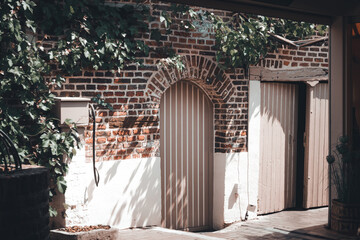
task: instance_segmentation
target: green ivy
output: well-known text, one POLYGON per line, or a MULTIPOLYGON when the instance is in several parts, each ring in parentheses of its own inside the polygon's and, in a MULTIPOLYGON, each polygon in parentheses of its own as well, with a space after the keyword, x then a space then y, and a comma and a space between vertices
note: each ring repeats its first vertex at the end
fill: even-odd
POLYGON ((50 73, 50 69, 39 48, 35 45, 27 31, 31 30, 35 32, 36 26, 34 23, 33 14, 35 3, 29 0, 2 0, 0 6, 0 44, 1 48, 0 63, 0 128, 10 136, 15 144, 21 157, 24 162, 44 166, 49 169, 51 180, 51 190, 50 195, 54 194, 56 186, 62 194, 66 188, 63 177, 67 170, 67 166, 63 159, 64 154, 70 158, 74 155, 78 140, 76 129, 73 126, 69 132, 61 132, 59 125, 59 120, 54 117, 51 110, 55 102, 55 96, 50 92, 49 87, 54 84, 61 85, 61 78, 56 78, 49 81, 44 78, 45 75, 50 73))
POLYGON ((36 21, 41 31, 48 35, 59 37, 56 46, 48 52, 48 60, 56 62, 62 71, 67 74, 72 74, 87 68, 96 69, 121 69, 125 64, 139 61, 139 56, 147 56, 149 52, 149 47, 142 41, 137 39, 143 33, 148 31, 149 9, 143 5, 125 5, 120 7, 107 5, 102 0, 75 0, 53 1, 40 0, 36 9, 36 21))
MULTIPOLYGON (((278 49, 278 41, 271 38, 271 34, 276 34, 291 40, 300 40, 313 35, 317 32, 324 35, 328 28, 324 25, 319 25, 303 22, 299 22, 283 19, 266 17, 257 15, 247 15, 240 13, 233 13, 231 17, 222 18, 209 11, 200 10, 194 11, 191 7, 177 4, 172 4, 170 8, 174 16, 180 15, 183 19, 190 19, 181 21, 181 25, 184 30, 194 30, 195 28, 193 21, 197 19, 201 23, 209 23, 215 35, 216 60, 223 69, 236 68, 244 68, 245 70, 251 65, 257 64, 261 59, 265 58, 268 52, 278 49)), ((168 23, 165 25, 171 24, 167 17, 162 20, 168 23)))

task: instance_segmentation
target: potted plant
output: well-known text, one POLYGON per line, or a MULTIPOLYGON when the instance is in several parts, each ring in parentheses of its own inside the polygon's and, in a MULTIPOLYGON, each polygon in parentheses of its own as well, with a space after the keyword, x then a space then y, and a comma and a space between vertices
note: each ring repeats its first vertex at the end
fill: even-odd
POLYGON ((342 233, 355 234, 360 226, 360 151, 355 148, 355 144, 350 144, 349 138, 345 136, 339 138, 337 145, 330 155, 326 156, 328 161, 331 174, 331 181, 336 191, 337 199, 332 199, 331 218, 331 228, 334 230, 342 233))

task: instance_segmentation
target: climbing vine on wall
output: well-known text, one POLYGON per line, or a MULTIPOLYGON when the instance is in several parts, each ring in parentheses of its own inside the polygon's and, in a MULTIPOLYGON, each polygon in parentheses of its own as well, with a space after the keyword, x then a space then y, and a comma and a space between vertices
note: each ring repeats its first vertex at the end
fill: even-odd
MULTIPOLYGON (((61 193, 65 191, 66 187, 64 175, 67 170, 67 165, 61 160, 64 154, 71 158, 75 151, 75 147, 78 140, 76 129, 74 128, 67 132, 60 132, 59 123, 50 110, 55 102, 54 95, 50 93, 49 86, 52 84, 61 84, 61 78, 56 78, 51 81, 45 81, 43 75, 50 73, 50 69, 37 46, 31 41, 31 37, 26 32, 30 30, 35 31, 36 27, 32 18, 35 3, 29 0, 19 1, 3 0, 0 5, 0 45, 1 49, 0 62, 0 128, 10 136, 14 142, 23 161, 29 163, 41 165, 46 167, 50 170, 51 184, 52 188, 49 195, 52 195, 56 187, 61 193)), ((2 161, 5 156, 1 154, 0 158, 2 161)))
MULTIPOLYGON (((203 24, 205 23, 210 24, 215 36, 216 60, 223 69, 236 68, 243 68, 247 69, 249 65, 257 64, 262 58, 266 58, 267 52, 277 50, 279 43, 271 37, 274 33, 290 40, 300 40, 318 33, 322 35, 326 34, 327 26, 314 24, 305 22, 299 22, 283 19, 274 18, 256 15, 248 15, 241 13, 233 13, 231 17, 226 18, 216 15, 212 11, 195 10, 188 6, 173 4, 170 9, 173 16, 179 15, 190 20, 181 21, 181 26, 186 30, 194 30, 194 21, 199 21, 203 24)), ((171 15, 166 12, 162 14, 165 25, 171 24, 171 15)))
POLYGON ((58 68, 67 74, 78 72, 85 68, 100 69, 121 69, 127 63, 139 62, 139 56, 146 56, 149 51, 149 47, 140 40, 136 40, 136 37, 141 37, 141 33, 148 31, 148 24, 146 24, 150 19, 149 10, 146 6, 140 5, 125 5, 120 7, 107 5, 99 0, 66 0, 64 1, 39 1, 38 5, 42 6, 35 9, 37 18, 35 19, 41 31, 49 35, 58 37, 57 44, 47 54, 48 60, 53 60, 58 64, 58 68))

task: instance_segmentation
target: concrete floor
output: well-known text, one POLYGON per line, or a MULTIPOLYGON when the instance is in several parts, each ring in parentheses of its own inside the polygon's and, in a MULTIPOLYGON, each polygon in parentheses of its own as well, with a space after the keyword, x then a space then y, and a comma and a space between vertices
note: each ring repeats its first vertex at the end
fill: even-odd
POLYGON ((327 225, 327 208, 319 208, 303 211, 295 210, 283 211, 281 212, 258 217, 257 219, 234 223, 226 228, 218 231, 194 233, 166 229, 158 227, 134 229, 119 230, 117 239, 137 239, 135 240, 152 239, 162 240, 169 239, 182 239, 186 240, 195 239, 213 240, 220 239, 248 239, 252 240, 257 239, 327 239, 339 239, 343 240, 360 239, 354 236, 353 237, 339 234, 324 227, 327 225))

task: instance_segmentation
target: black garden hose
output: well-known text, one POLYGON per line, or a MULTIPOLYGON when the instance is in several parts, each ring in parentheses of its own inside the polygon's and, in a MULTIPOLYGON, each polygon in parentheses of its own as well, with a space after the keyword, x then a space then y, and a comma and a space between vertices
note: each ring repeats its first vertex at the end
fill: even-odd
POLYGON ((96 124, 95 120, 96 116, 94 107, 91 103, 90 105, 90 114, 93 121, 93 132, 92 136, 93 144, 93 151, 92 156, 93 154, 93 166, 94 180, 97 187, 100 179, 100 176, 95 164, 95 157, 96 159, 95 150, 95 140, 96 124))

